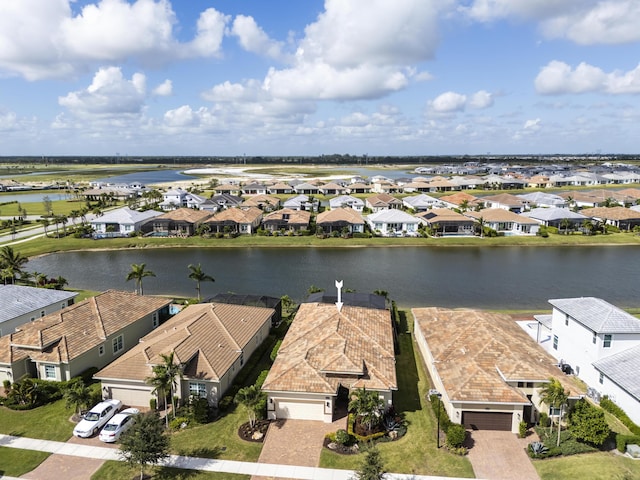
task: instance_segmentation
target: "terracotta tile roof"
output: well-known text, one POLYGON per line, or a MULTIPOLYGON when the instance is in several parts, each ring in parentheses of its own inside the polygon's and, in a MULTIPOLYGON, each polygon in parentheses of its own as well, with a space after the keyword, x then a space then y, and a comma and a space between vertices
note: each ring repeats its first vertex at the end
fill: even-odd
POLYGON ((318 225, 343 221, 352 224, 363 224, 365 223, 362 215, 355 210, 349 207, 344 207, 322 212, 318 215, 316 221, 318 225))
POLYGON ((178 208, 178 209, 170 211, 159 216, 155 217, 154 221, 161 221, 165 220, 172 221, 182 221, 192 223, 202 222, 212 216, 211 212, 199 210, 188 208, 178 208))
POLYGON ((239 357, 249 342, 265 323, 270 323, 275 311, 268 308, 216 303, 203 303, 189 306, 141 339, 138 345, 98 372, 93 377, 103 379, 118 379, 144 382, 152 373, 152 366, 163 362, 160 354, 174 353, 175 362, 185 364, 184 374, 186 378, 199 378, 205 380, 219 380, 239 357))
POLYGON ((531 224, 536 225, 539 223, 534 220, 501 208, 495 208, 491 209, 484 209, 478 212, 472 211, 465 212, 464 215, 470 217, 477 219, 482 217, 485 221, 492 222, 512 222, 520 224, 531 224))
POLYGON ((518 388, 509 385, 504 381, 543 382, 552 377, 558 378, 572 396, 584 394, 582 388, 570 377, 565 376, 557 367, 557 360, 538 346, 534 340, 507 315, 467 309, 447 309, 433 307, 411 309, 433 357, 436 369, 450 400, 465 402, 529 403, 526 397, 518 388))
POLYGON ((518 196, 506 193, 501 193, 503 194, 492 195, 481 198, 485 202, 499 203, 500 204, 510 206, 523 206, 524 204, 523 200, 518 196))
POLYGON ((101 344, 109 337, 142 318, 170 304, 170 299, 147 296, 141 296, 131 293, 110 290, 19 327, 20 331, 9 335, 14 357, 23 355, 36 360, 46 360, 58 362, 68 362, 101 344))
POLYGON ((275 208, 280 204, 280 199, 276 197, 270 195, 264 194, 259 194, 251 197, 247 199, 243 202, 242 206, 253 207, 257 207, 263 205, 269 205, 275 208))
POLYGON ((373 195, 366 199, 366 203, 372 206, 383 206, 393 204, 402 204, 402 201, 391 195, 384 193, 373 195))
POLYGON ((584 209, 579 212, 584 215, 593 218, 598 218, 610 220, 635 220, 640 219, 640 212, 635 211, 624 207, 619 206, 617 207, 597 207, 584 209))
POLYGON ((450 209, 444 208, 434 208, 418 214, 416 214, 416 217, 420 217, 429 223, 448 222, 473 222, 473 220, 465 216, 450 209))
POLYGON ((311 212, 308 211, 296 210, 288 208, 284 208, 275 212, 270 213, 263 218, 263 223, 267 223, 271 221, 282 221, 287 214, 288 218, 287 220, 289 224, 301 224, 306 225, 309 223, 311 216, 311 212))
POLYGON ((304 303, 300 307, 279 350, 277 357, 263 385, 263 390, 314 393, 335 395, 340 384, 348 388, 364 387, 380 391, 397 390, 392 326, 389 311, 344 305, 340 312, 334 304, 314 303, 304 303))
POLYGON ((471 206, 478 202, 482 203, 479 198, 464 192, 459 192, 454 194, 440 197, 439 200, 452 204, 458 205, 462 204, 466 200, 471 206))
POLYGON ((207 221, 213 223, 228 221, 239 223, 252 223, 262 216, 263 211, 256 207, 234 207, 220 211, 207 221))

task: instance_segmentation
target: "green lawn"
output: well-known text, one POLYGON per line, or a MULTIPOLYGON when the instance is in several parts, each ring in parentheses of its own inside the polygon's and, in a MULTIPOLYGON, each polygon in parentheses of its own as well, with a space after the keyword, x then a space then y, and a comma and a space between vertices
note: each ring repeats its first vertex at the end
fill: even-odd
MULTIPOLYGON (((153 471, 153 480, 160 480, 248 480, 252 476, 224 473, 217 473, 173 468, 150 467, 144 470, 147 473, 153 471)), ((103 465, 95 474, 91 476, 91 480, 119 480, 124 479, 139 478, 139 468, 135 467, 129 467, 125 462, 107 461, 103 465)))
MULTIPOLYGON (((27 215, 33 215, 42 216, 48 214, 46 210, 43 202, 29 202, 21 203, 12 203, 4 205, 0 205, 0 215, 5 216, 17 217, 19 215, 18 208, 19 206, 26 211, 27 215)), ((70 212, 74 210, 79 210, 86 205, 85 201, 71 200, 54 200, 55 197, 52 193, 51 198, 51 207, 55 215, 69 215, 70 212)), ((2 196, 0 196, 0 202, 2 202, 2 196)), ((71 221, 69 221, 67 225, 71 225, 71 221)))
POLYGON ((50 454, 45 452, 18 449, 7 447, 0 447, 0 477, 7 476, 18 477, 31 471, 43 462, 50 454))
MULTIPOLYGON (((451 454, 444 448, 436 449, 436 421, 435 416, 426 397, 430 386, 430 381, 418 352, 414 350, 412 335, 406 332, 412 327, 412 319, 410 315, 401 325, 399 339, 400 351, 396 359, 396 368, 398 384, 398 393, 394 397, 394 404, 398 412, 403 412, 408 423, 408 430, 406 435, 398 441, 378 444, 386 471, 399 473, 445 476, 474 477, 472 468, 467 458, 451 454)), ((346 456, 337 454, 323 448, 319 466, 328 468, 357 469, 363 458, 362 454, 346 456)))
POLYGON ((74 425, 69 420, 73 412, 70 410, 66 409, 64 399, 59 401, 30 410, 24 411, 17 411, 9 409, 5 407, 0 407, 0 433, 17 436, 58 441, 64 442, 71 437, 74 425))
POLYGON ((553 458, 541 460, 534 460, 533 464, 542 480, 565 480, 576 479, 601 480, 640 480, 640 461, 630 459, 614 453, 599 452, 588 454, 577 455, 560 458, 553 458))

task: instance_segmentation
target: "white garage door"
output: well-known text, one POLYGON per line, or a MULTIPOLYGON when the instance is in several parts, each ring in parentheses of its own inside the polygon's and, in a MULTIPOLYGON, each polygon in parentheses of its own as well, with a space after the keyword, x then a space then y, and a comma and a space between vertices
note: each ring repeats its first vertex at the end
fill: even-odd
POLYGON ((124 406, 149 407, 151 395, 149 391, 123 388, 110 387, 111 398, 120 400, 124 406))
POLYGON ((301 401, 284 401, 280 400, 276 402, 276 414, 277 418, 285 418, 307 420, 314 420, 323 421, 324 417, 324 406, 323 402, 301 401))

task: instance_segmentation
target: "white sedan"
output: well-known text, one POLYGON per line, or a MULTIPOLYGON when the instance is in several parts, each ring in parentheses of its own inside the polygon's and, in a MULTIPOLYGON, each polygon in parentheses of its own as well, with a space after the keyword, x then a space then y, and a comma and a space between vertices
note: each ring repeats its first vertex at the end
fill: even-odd
POLYGON ((109 443, 116 442, 124 432, 128 430, 135 422, 135 417, 140 411, 136 408, 128 408, 113 416, 105 425, 99 434, 99 438, 101 441, 109 443))
POLYGON ((120 400, 112 399, 101 402, 96 405, 84 415, 82 420, 77 424, 73 431, 73 434, 78 437, 86 438, 96 434, 105 423, 114 416, 122 406, 122 402, 120 400))

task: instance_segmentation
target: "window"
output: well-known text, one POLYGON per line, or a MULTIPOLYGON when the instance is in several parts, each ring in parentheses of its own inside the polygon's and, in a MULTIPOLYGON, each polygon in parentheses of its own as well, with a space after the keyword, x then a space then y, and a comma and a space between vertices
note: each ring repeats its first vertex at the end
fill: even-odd
POLYGON ((242 366, 244 363, 244 357, 243 353, 241 353, 240 360, 240 365, 242 366))
POLYGON ((569 315, 565 315, 565 326, 568 326, 569 324, 569 315))
POLYGON ((123 337, 123 335, 119 335, 119 336, 113 339, 113 354, 115 354, 123 350, 124 346, 123 337))
POLYGON ((105 350, 104 345, 100 345, 99 348, 99 356, 103 356, 105 352, 105 350))
POLYGON ((206 386, 204 383, 190 382, 189 385, 189 390, 190 396, 194 396, 202 398, 205 398, 207 394, 206 393, 206 386))
POLYGON ((53 365, 44 365, 44 371, 46 380, 47 379, 56 379, 56 367, 53 365))
POLYGON ((152 327, 155 328, 159 326, 158 315, 158 313, 156 312, 154 312, 152 318, 152 327))
POLYGON ((61 309, 63 309, 67 306, 66 302, 65 302, 61 304, 61 309))
POLYGON ((595 332, 594 331, 592 338, 592 343, 595 344, 596 344, 597 336, 595 332))
POLYGON ((603 348, 609 348, 611 347, 612 339, 612 335, 610 334, 604 336, 603 348))
POLYGON ((41 317, 44 317, 46 313, 45 310, 42 310, 41 313, 41 317))
POLYGON ((599 383, 602 384, 604 383, 604 377, 603 373, 600 373, 599 376, 599 383))
POLYGON ((558 337, 559 336, 555 335, 553 337, 553 349, 556 350, 558 349, 558 337))

